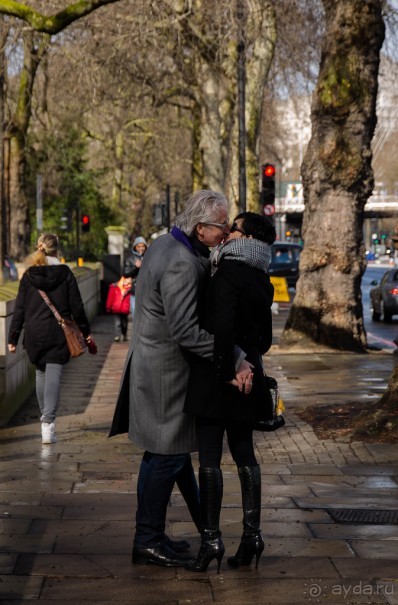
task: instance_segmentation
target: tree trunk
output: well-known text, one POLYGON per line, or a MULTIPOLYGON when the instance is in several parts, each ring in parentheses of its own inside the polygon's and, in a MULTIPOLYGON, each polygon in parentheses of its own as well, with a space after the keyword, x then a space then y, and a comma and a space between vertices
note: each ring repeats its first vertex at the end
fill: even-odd
POLYGON ((10 255, 17 260, 22 260, 29 250, 31 229, 29 213, 29 205, 26 195, 25 185, 26 167, 26 138, 32 109, 31 105, 34 81, 37 69, 49 43, 49 36, 41 37, 39 48, 35 49, 33 30, 25 30, 23 34, 24 50, 24 61, 20 76, 16 111, 12 117, 8 128, 10 141, 9 172, 9 206, 11 211, 10 234, 10 255))
POLYGON ((201 128, 201 109, 199 103, 194 103, 192 111, 192 184, 193 190, 201 189, 203 181, 203 164, 202 155, 200 150, 201 128))
POLYGON ((119 0, 82 0, 69 5, 64 9, 51 16, 43 15, 22 2, 10 2, 6 0, 0 0, 0 14, 6 14, 14 16, 29 23, 33 30, 28 29, 23 31, 24 49, 24 62, 20 76, 17 106, 8 129, 8 135, 10 139, 9 176, 9 197, 5 201, 11 212, 10 237, 9 253, 16 259, 21 260, 29 250, 31 228, 30 223, 28 202, 25 189, 26 151, 26 139, 31 113, 31 104, 34 81, 37 69, 49 43, 49 35, 58 33, 77 20, 105 5, 117 2, 119 0), (37 49, 35 50, 33 29, 40 32, 44 33, 37 49))
MULTIPOLYGON (((254 212, 260 212, 259 147, 259 139, 263 102, 263 93, 267 83, 269 69, 273 58, 276 41, 276 18, 274 4, 271 0, 257 0, 250 3, 248 10, 246 33, 247 56, 246 61, 246 106, 245 111, 247 136, 246 142, 247 209, 254 212)), ((238 206, 239 192, 238 139, 237 117, 236 106, 231 106, 234 120, 229 139, 228 161, 226 179, 226 188, 231 207, 231 214, 237 214, 239 210, 238 206)), ((232 59, 236 61, 235 54, 232 59)))
POLYGON ((202 58, 199 73, 199 80, 201 104, 200 149, 203 161, 203 188, 218 191, 224 191, 224 185, 225 177, 222 158, 220 105, 219 92, 220 73, 215 68, 202 58))
POLYGON ((5 72, 6 68, 5 45, 8 33, 8 29, 2 20, 0 23, 0 284, 3 280, 3 272, 5 256, 8 252, 7 234, 6 207, 5 205, 6 201, 3 192, 4 183, 3 179, 4 169, 4 131, 5 85, 5 72))
POLYGON ((373 188, 371 142, 376 123, 376 104, 379 55, 384 37, 384 26, 380 0, 323 0, 326 18, 326 28, 323 43, 319 76, 312 107, 312 136, 302 167, 305 203, 303 222, 304 249, 300 261, 300 276, 293 305, 282 338, 282 344, 321 343, 334 348, 358 351, 366 350, 366 335, 363 323, 361 293, 361 278, 365 268, 365 253, 363 241, 363 216, 365 203, 373 188))
POLYGON ((117 209, 122 207, 122 193, 123 183, 124 161, 124 136, 123 129, 116 133, 114 155, 115 163, 111 195, 112 205, 112 209, 117 209))
POLYGON ((246 156, 247 164, 247 209, 254 212, 260 212, 259 169, 259 137, 261 122, 264 90, 267 83, 269 70, 273 59, 277 35, 274 2, 270 0, 258 0, 251 3, 251 10, 249 14, 248 30, 255 33, 251 57, 247 60, 246 77, 246 110, 247 144, 246 156))

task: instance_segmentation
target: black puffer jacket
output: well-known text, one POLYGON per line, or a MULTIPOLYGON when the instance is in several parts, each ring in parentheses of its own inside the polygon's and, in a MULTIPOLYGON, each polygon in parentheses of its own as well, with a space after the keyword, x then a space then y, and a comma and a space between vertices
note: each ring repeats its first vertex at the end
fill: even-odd
POLYGON ((67 363, 70 357, 63 330, 55 318, 52 312, 39 293, 38 289, 45 291, 59 313, 64 318, 73 318, 79 326, 84 336, 89 336, 90 328, 85 312, 79 289, 75 278, 68 266, 64 265, 31 266, 23 276, 20 283, 9 333, 8 343, 16 345, 23 327, 25 328, 24 343, 30 362, 40 367, 48 363, 54 363, 63 364, 67 363))

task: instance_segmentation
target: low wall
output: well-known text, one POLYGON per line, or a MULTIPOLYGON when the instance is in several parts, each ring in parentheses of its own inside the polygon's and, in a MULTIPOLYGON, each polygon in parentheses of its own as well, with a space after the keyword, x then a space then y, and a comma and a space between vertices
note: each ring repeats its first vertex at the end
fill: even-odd
MULTIPOLYGON (((8 333, 11 322, 15 304, 15 298, 0 302, 0 426, 6 425, 12 417, 20 408, 33 391, 35 379, 34 367, 29 361, 22 345, 23 339, 23 333, 20 337, 16 352, 10 353, 7 346, 8 333)), ((87 316, 90 321, 98 314, 99 304, 99 270, 82 267, 74 270, 81 294, 87 316)))

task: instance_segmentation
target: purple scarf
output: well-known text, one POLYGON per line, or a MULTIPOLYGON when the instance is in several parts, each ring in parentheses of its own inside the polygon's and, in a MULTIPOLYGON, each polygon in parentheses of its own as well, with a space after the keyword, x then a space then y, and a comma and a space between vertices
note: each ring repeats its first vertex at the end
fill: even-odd
POLYGON ((174 226, 173 227, 170 232, 170 233, 175 239, 181 243, 186 247, 196 256, 198 256, 196 251, 193 246, 192 243, 186 234, 181 231, 178 227, 174 226))

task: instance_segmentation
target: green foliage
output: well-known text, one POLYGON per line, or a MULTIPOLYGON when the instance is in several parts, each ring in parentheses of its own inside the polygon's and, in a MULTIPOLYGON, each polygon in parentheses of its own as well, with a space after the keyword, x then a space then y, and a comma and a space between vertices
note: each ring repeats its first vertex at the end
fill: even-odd
MULTIPOLYGON (((95 260, 103 255, 107 248, 107 237, 104 229, 114 218, 112 213, 105 203, 99 188, 96 172, 88 167, 86 158, 87 146, 86 140, 76 125, 66 123, 60 125, 58 131, 45 134, 40 133, 40 141, 32 141, 28 158, 29 174, 28 185, 32 202, 35 196, 36 182, 36 175, 41 174, 43 185, 43 231, 57 233, 60 239, 60 247, 67 260, 77 258, 76 233, 79 228, 80 249, 79 255, 86 259, 95 260), (89 233, 81 233, 80 223, 82 213, 90 216, 91 227, 89 233), (69 224, 61 219, 68 214, 70 218, 69 224)), ((36 229, 32 233, 32 245, 36 240, 38 235, 36 229)), ((32 225, 36 222, 32 215, 32 225)), ((32 203, 32 209, 36 206, 32 203)))

